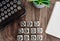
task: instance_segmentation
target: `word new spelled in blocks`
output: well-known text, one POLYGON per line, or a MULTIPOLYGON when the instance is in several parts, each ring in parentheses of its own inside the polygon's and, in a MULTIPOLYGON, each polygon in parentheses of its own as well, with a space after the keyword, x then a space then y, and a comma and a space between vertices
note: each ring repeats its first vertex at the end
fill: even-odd
POLYGON ((21 21, 20 23, 21 27, 34 27, 32 26, 37 27, 41 26, 40 25, 40 21, 33 21, 35 22, 31 21, 21 21))

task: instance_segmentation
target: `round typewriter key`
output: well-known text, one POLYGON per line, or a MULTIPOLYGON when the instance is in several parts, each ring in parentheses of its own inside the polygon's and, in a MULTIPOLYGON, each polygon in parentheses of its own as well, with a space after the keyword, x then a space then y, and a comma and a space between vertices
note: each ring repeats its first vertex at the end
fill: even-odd
POLYGON ((19 6, 16 8, 19 10, 21 10, 21 7, 19 6))
POLYGON ((12 10, 15 8, 11 7, 9 8, 12 10))
POLYGON ((22 3, 20 2, 22 1, 18 0, 17 4, 20 5, 22 3))
POLYGON ((17 12, 17 9, 14 9, 15 12, 17 12))
POLYGON ((7 14, 7 11, 4 11, 5 14, 7 14))
POLYGON ((2 22, 2 19, 0 19, 0 22, 2 22))
POLYGON ((13 5, 14 4, 11 0, 10 4, 13 5))
POLYGON ((2 17, 2 20, 5 20, 5 17, 2 17))
POLYGON ((7 2, 9 2, 9 0, 4 0, 7 2))
POLYGON ((4 6, 4 9, 7 9, 7 6, 4 6))
POLYGON ((7 7, 10 7, 10 4, 7 4, 7 7))
POLYGON ((3 7, 2 9, 1 7, 1 11, 4 11, 3 7))
POLYGON ((14 14, 14 11, 11 11, 11 14, 14 14))
POLYGON ((14 3, 17 3, 17 0, 14 0, 14 3))
POLYGON ((2 5, 2 3, 0 3, 0 8, 2 5))
POLYGON ((17 7, 14 3, 13 7, 16 8, 17 7))
POLYGON ((8 13, 8 16, 11 16, 11 13, 8 13))
POLYGON ((4 13, 1 13, 1 16, 4 16, 4 13))
POLYGON ((8 15, 5 15, 5 18, 8 18, 8 15))
POLYGON ((10 9, 7 9, 7 12, 10 12, 10 9))
POLYGON ((2 1, 2 4, 6 4, 6 2, 4 1, 2 1))

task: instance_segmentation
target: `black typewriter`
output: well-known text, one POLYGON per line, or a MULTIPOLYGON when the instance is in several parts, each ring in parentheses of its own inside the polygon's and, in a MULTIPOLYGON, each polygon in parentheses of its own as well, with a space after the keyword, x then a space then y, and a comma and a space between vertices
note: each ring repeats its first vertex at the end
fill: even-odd
POLYGON ((0 29, 2 29, 3 28, 14 20, 23 15, 24 15, 25 11, 25 10, 21 4, 21 1, 19 0, 0 0, 0 29))

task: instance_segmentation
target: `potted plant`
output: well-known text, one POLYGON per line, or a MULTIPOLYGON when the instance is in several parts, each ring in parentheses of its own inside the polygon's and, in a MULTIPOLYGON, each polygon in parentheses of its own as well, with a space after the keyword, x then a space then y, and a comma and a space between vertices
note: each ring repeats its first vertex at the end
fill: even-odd
POLYGON ((42 8, 46 6, 47 7, 51 6, 50 5, 50 0, 30 0, 28 1, 33 2, 34 6, 38 8, 42 8))

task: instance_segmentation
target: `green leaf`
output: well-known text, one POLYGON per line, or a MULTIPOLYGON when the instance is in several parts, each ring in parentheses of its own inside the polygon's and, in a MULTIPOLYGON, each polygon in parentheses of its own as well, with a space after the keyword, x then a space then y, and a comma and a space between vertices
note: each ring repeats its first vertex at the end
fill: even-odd
POLYGON ((51 1, 49 0, 41 0, 44 1, 51 1))
POLYGON ((38 5, 40 3, 38 1, 34 1, 34 3, 38 5))
POLYGON ((45 6, 49 7, 50 5, 50 1, 41 2, 46 5, 45 6))

